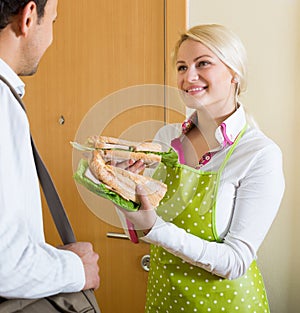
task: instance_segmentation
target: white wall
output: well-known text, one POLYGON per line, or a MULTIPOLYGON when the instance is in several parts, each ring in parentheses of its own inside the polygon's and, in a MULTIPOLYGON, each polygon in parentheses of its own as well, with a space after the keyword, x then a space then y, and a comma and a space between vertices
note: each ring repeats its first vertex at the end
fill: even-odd
POLYGON ((300 65, 300 50, 299 19, 300 0, 253 0, 249 1, 231 0, 211 0, 207 1, 197 0, 189 0, 189 26, 205 23, 217 23, 226 25, 239 35, 244 43, 248 52, 249 64, 249 84, 247 93, 241 98, 242 102, 257 121, 261 129, 281 147, 284 158, 284 169, 286 180, 286 190, 280 210, 272 227, 258 254, 259 262, 265 281, 272 313, 295 313, 300 312, 300 250, 298 241, 300 237, 300 197, 299 181, 300 177, 300 141, 297 135, 300 131, 297 121, 300 117, 300 75, 298 70, 300 65))

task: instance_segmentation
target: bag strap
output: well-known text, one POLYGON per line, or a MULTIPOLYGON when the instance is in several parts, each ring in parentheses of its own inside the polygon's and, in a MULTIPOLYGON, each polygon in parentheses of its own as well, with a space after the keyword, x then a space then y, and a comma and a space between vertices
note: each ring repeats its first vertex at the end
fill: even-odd
MULTIPOLYGON (((48 171, 37 149, 33 140, 32 136, 30 136, 34 159, 39 180, 41 185, 49 208, 53 219, 62 241, 64 245, 65 244, 76 242, 76 239, 70 223, 60 198, 58 194, 54 184, 48 171)), ((25 106, 20 96, 8 81, 0 74, 0 79, 8 86, 10 90, 25 112, 26 113, 25 106)))

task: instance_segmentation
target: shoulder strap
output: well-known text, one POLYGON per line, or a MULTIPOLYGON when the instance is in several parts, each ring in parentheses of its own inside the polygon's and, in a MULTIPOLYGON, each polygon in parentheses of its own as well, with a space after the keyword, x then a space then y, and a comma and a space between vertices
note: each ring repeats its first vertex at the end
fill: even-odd
MULTIPOLYGON (((53 182, 49 173, 43 161, 42 160, 31 136, 31 142, 33 153, 35 163, 40 183, 53 219, 57 229, 64 244, 76 242, 75 236, 68 218, 60 198, 57 192, 53 182)), ((0 74, 0 79, 7 85, 14 96, 26 113, 25 107, 22 100, 18 94, 8 81, 0 74)))

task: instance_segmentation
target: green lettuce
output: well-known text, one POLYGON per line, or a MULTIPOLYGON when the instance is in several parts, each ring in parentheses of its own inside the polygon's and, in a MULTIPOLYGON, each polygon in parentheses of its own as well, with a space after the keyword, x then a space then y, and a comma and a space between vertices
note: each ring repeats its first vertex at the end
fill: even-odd
POLYGON ((129 211, 137 211, 140 205, 132 201, 128 200, 126 200, 115 192, 111 190, 110 190, 102 183, 97 184, 95 183, 87 177, 86 178, 85 173, 88 167, 88 161, 85 159, 81 159, 78 165, 77 171, 74 173, 73 177, 75 181, 82 185, 90 191, 102 197, 111 201, 117 205, 121 206, 121 207, 126 209, 129 211))

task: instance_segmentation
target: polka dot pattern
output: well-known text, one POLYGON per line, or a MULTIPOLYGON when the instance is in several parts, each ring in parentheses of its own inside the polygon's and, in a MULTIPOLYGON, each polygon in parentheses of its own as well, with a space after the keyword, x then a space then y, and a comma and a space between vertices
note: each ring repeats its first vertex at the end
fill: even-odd
POLYGON ((201 216, 211 209, 215 201, 215 192, 217 185, 217 177, 216 173, 211 173, 201 172, 180 164, 174 167, 168 167, 161 163, 153 177, 158 180, 168 185, 168 191, 160 203, 159 210, 164 220, 173 222, 179 215, 182 222, 186 219, 182 214, 190 217, 196 213, 201 216))
MULTIPOLYGON (((167 312, 171 313, 186 312, 212 312, 269 313, 269 307, 262 277, 255 260, 252 264, 245 275, 235 280, 229 280, 221 278, 201 268, 191 265, 160 247, 151 245, 151 256, 145 313, 158 313, 167 312)), ((169 187, 167 193, 157 211, 162 218, 175 224, 190 233, 209 241, 219 241, 218 237, 215 231, 214 213, 218 182, 218 173, 205 173, 182 166, 171 168, 161 165, 155 174, 155 178, 167 183, 169 187)))

